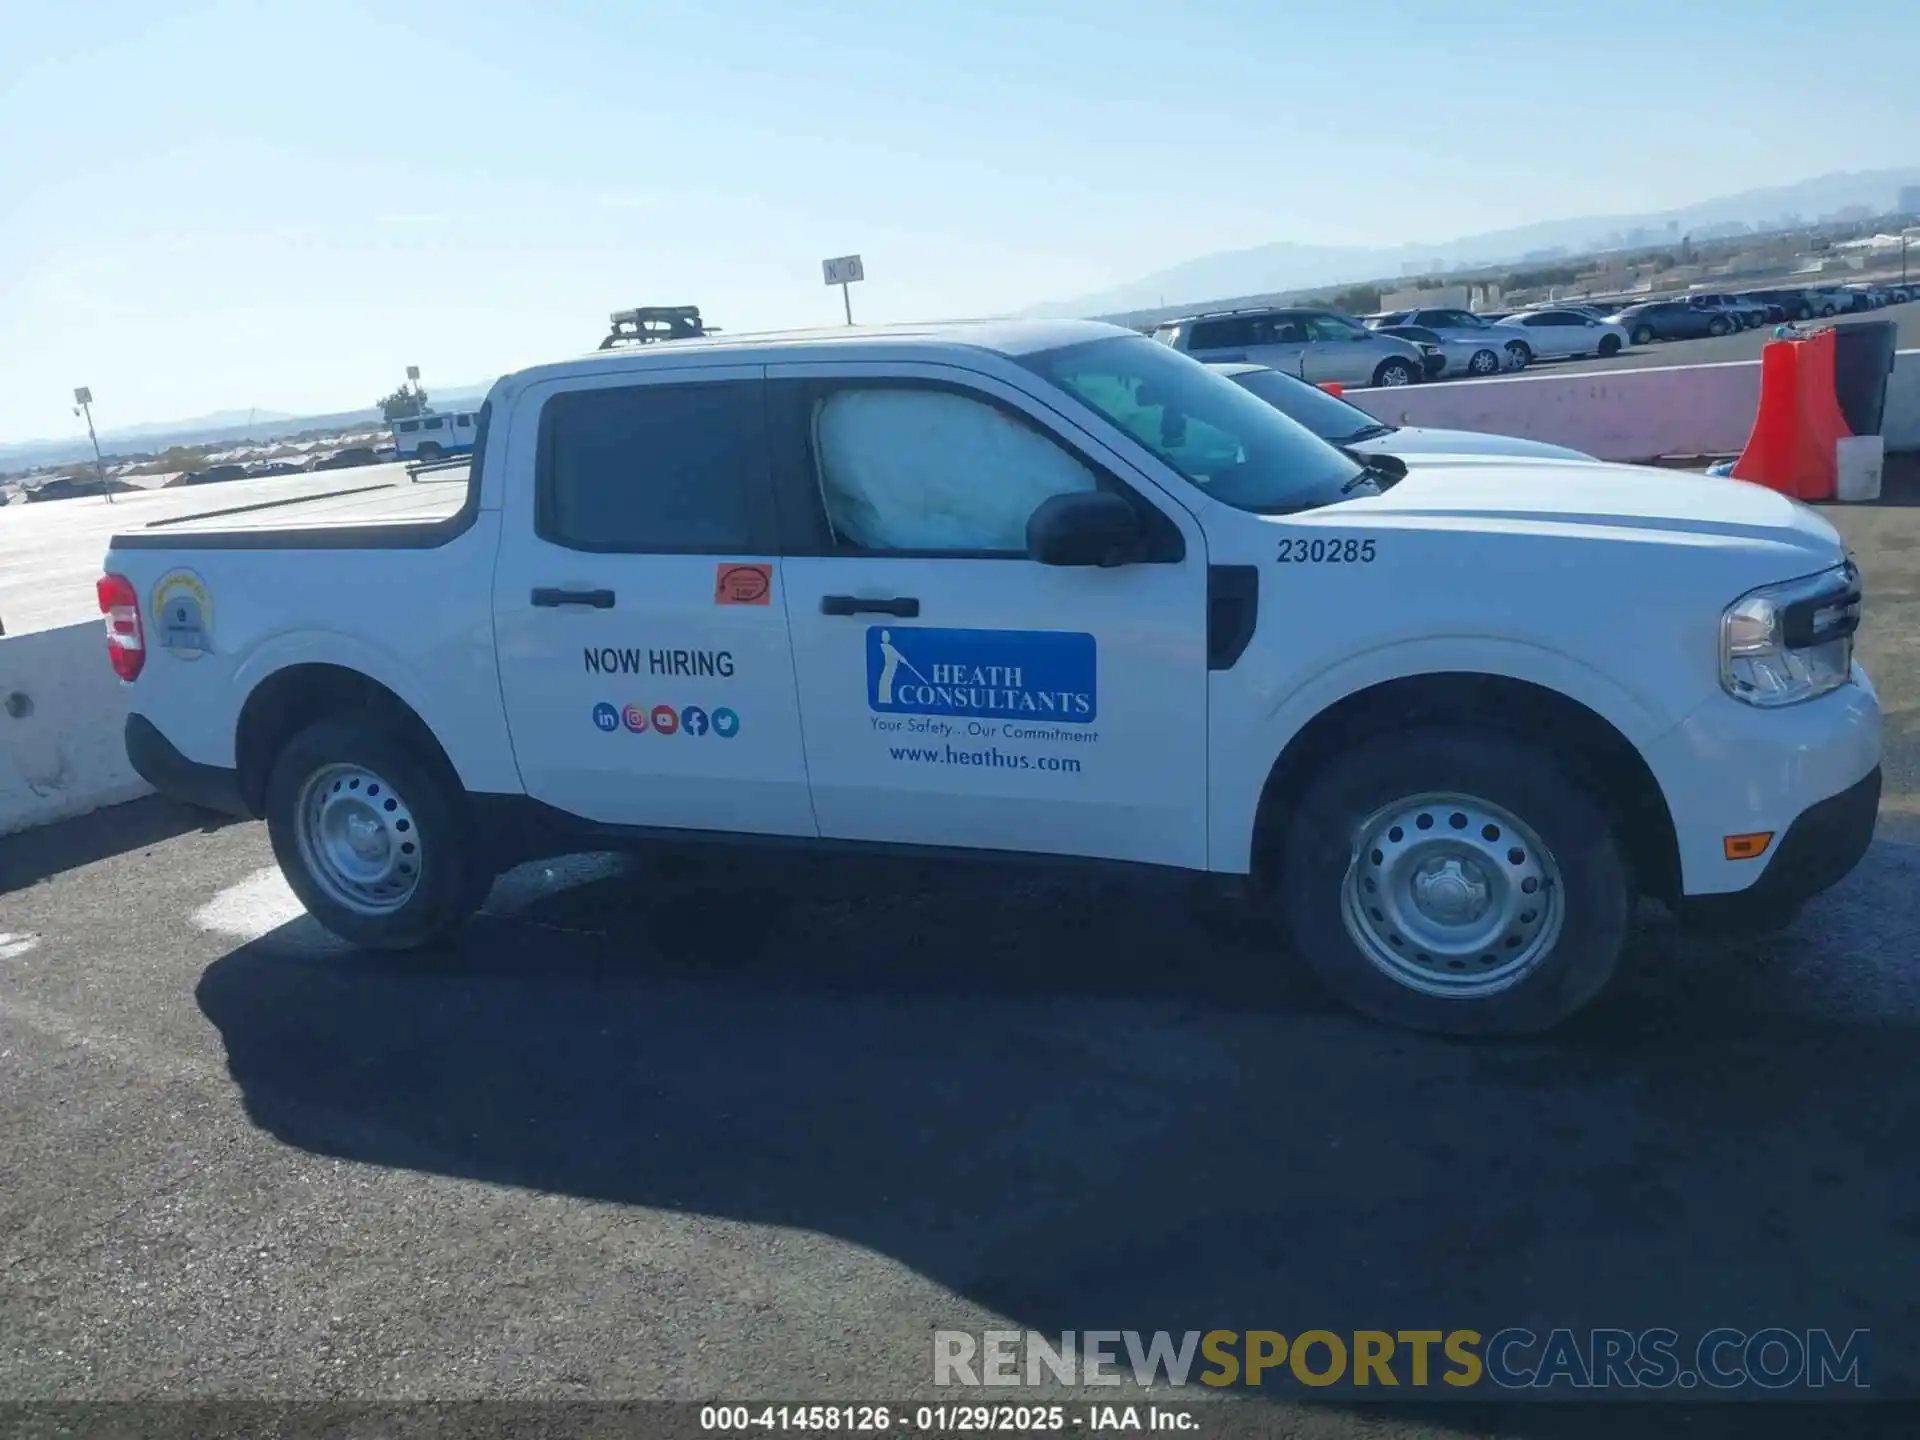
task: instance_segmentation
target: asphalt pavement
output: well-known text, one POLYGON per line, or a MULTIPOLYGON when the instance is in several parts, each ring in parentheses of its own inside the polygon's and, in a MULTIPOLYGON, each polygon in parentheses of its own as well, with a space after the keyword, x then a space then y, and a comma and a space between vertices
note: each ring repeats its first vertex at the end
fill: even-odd
MULTIPOLYGON (((1856 546, 1870 589, 1863 652, 1887 707, 1888 782, 1878 838, 1862 867, 1781 935, 1758 941, 1687 938, 1650 909, 1620 985, 1561 1033, 1526 1043, 1447 1043, 1372 1026, 1332 1006, 1247 915, 1105 883, 880 863, 578 860, 510 875, 456 948, 426 956, 355 954, 320 934, 280 882, 261 825, 221 825, 157 799, 0 841, 0 1398, 898 1399, 931 1394, 931 1332, 1007 1324, 1049 1331, 1568 1326, 1869 1329, 1875 1393, 1920 1394, 1920 1068, 1920 486, 1909 479, 1880 506, 1833 512, 1856 546)), ((1492 1434, 1458 1407, 1421 1419, 1298 1401, 1259 1396, 1285 1434, 1492 1434)), ((1508 1413, 1497 1433, 1525 1438, 1618 1433, 1544 1404, 1508 1413)))
MULTIPOLYGON (((1722 337, 1677 341, 1658 341, 1642 346, 1631 346, 1610 360, 1546 361, 1529 368, 1529 373, 1553 373, 1576 370, 1707 364, 1757 359, 1776 326, 1769 324, 1722 337)), ((1886 320, 1896 323, 1896 349, 1920 348, 1920 300, 1879 310, 1811 322, 1815 324, 1848 325, 1865 321, 1886 320)))

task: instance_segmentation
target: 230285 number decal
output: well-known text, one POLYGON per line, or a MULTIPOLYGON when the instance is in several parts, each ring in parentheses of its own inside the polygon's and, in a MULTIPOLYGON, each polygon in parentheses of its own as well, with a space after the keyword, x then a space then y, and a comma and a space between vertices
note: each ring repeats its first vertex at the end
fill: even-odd
POLYGON ((1283 539, 1279 541, 1278 558, 1279 563, 1372 564, 1376 558, 1376 543, 1374 539, 1333 538, 1329 539, 1283 539))

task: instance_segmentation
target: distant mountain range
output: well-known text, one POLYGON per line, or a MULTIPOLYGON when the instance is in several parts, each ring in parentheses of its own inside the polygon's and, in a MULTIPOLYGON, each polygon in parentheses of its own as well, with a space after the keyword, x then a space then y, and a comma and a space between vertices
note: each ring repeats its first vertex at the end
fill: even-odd
POLYGON ((1142 311, 1403 277, 1412 266, 1421 274, 1440 268, 1531 262, 1535 252, 1559 250, 1578 255, 1617 244, 1634 230, 1653 233, 1641 243, 1657 243, 1671 223, 1681 235, 1712 225, 1778 226, 1789 215, 1809 222, 1860 205, 1879 215, 1895 209, 1900 188, 1920 185, 1920 167, 1875 171, 1831 174, 1792 184, 1719 197, 1670 211, 1592 216, 1535 223, 1437 243, 1411 242, 1388 247, 1315 246, 1281 242, 1198 257, 1111 289, 1023 311, 1035 317, 1128 315, 1142 311))
MULTIPOLYGON (((344 412, 298 415, 274 411, 226 410, 188 420, 148 423, 103 430, 98 433, 102 451, 108 454, 138 452, 159 453, 173 446, 197 446, 290 438, 307 432, 355 429, 380 423, 381 415, 377 405, 344 412)), ((0 472, 92 460, 92 446, 85 436, 0 444, 0 472)), ((436 388, 428 393, 437 410, 480 401, 492 385, 484 384, 436 388)))

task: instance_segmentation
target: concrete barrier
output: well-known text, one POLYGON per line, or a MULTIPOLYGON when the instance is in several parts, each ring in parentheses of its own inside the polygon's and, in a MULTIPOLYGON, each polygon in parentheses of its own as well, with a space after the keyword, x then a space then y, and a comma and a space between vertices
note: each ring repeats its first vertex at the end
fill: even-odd
POLYGON ((0 835, 140 797, 151 789, 130 769, 121 734, 127 707, 126 693, 108 663, 102 622, 95 621, 0 638, 0 835))
MULTIPOLYGON (((1756 360, 1702 365, 1557 372, 1548 366, 1519 376, 1347 392, 1348 399, 1386 423, 1500 433, 1569 446, 1610 461, 1645 462, 1669 455, 1737 454, 1747 442, 1758 406, 1761 364, 1756 360)), ((1887 451, 1920 450, 1920 350, 1899 352, 1890 382, 1884 429, 1887 451)))

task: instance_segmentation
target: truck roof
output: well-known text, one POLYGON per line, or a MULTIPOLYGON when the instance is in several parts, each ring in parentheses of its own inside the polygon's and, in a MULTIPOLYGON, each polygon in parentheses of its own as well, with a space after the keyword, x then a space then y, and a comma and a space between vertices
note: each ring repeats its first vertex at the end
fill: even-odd
POLYGON ((597 373, 609 368, 638 370, 694 364, 739 364, 796 358, 797 353, 830 351, 838 359, 924 358, 984 351, 1013 357, 1088 340, 1139 335, 1135 331, 1102 322, 1072 319, 1003 319, 872 326, 840 326, 807 330, 715 334, 648 345, 589 352, 573 358, 523 368, 502 379, 523 382, 597 373))

